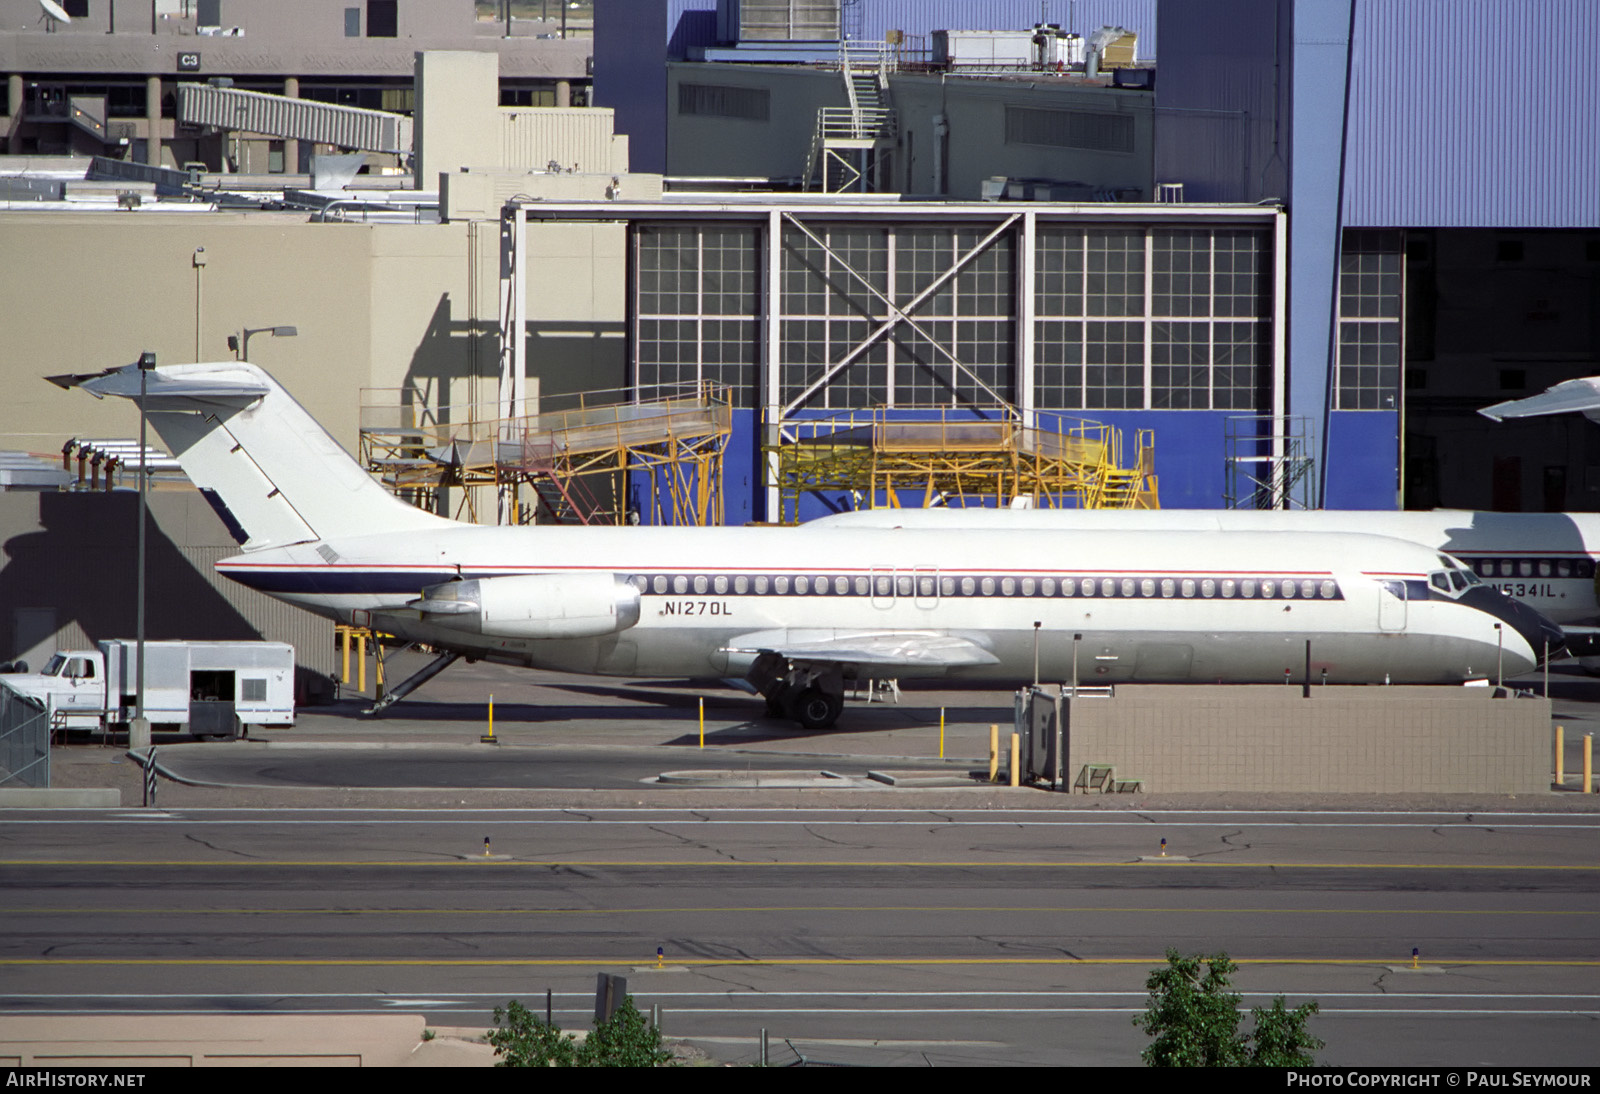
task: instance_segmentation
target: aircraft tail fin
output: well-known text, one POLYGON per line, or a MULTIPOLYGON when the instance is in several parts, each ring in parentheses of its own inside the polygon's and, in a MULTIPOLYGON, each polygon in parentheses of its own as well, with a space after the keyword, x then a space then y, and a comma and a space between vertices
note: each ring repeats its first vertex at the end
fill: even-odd
MULTIPOLYGON (((146 403, 149 421, 246 550, 345 536, 435 528, 449 522, 398 500, 372 479, 299 403, 267 373, 248 362, 227 362, 164 366, 148 371, 146 403)), ((79 384, 97 396, 117 395, 138 401, 140 380, 137 366, 127 366, 79 384)))

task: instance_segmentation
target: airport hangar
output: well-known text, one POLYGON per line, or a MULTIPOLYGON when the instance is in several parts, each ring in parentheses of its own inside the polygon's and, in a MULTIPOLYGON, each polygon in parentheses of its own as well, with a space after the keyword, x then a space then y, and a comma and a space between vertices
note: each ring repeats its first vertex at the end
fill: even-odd
MULTIPOLYGON (((1240 162, 1218 153, 1219 128, 1258 139, 1263 176, 1292 199, 1235 203, 888 201, 890 195, 655 198, 661 179, 619 169, 624 138, 600 143, 575 173, 528 170, 545 162, 521 148, 519 160, 493 147, 514 111, 494 75, 452 53, 452 74, 433 83, 450 136, 427 155, 425 104, 418 102, 420 180, 443 177, 436 224, 150 203, 134 210, 2 215, 8 374, 15 394, 0 430, 17 439, 7 446, 48 453, 72 437, 129 436, 132 426, 115 410, 35 384, 39 376, 129 360, 140 348, 166 361, 227 356, 226 338, 256 325, 296 324, 296 341, 258 337, 254 351, 352 451, 361 449, 364 404, 372 418, 410 399, 414 408, 494 403, 509 359, 524 352, 542 396, 687 381, 729 384, 733 423, 725 464, 722 519, 730 522, 774 516, 770 461, 759 451, 775 415, 798 418, 927 403, 960 408, 996 392, 1043 420, 1084 416, 1125 430, 1152 429, 1165 506, 1217 506, 1228 491, 1226 419, 1283 413, 1322 422, 1328 454, 1314 465, 1330 507, 1395 504, 1400 422, 1400 349, 1417 320, 1409 304, 1413 263, 1440 249, 1412 247, 1413 237, 1520 242, 1590 255, 1599 218, 1573 194, 1553 203, 1564 157, 1583 154, 1590 134, 1562 131, 1550 154, 1558 161, 1532 178, 1532 155, 1495 163, 1523 188, 1469 204, 1478 177, 1427 175, 1448 165, 1413 164, 1415 178, 1437 182, 1436 228, 1406 229, 1375 255, 1347 221, 1345 234, 1297 227, 1295 209, 1316 210, 1316 187, 1291 188, 1296 175, 1326 187, 1328 160, 1315 141, 1273 138, 1326 120, 1326 73, 1336 65, 1321 34, 1285 28, 1329 18, 1328 5, 1264 5, 1259 16, 1293 41, 1283 83, 1262 92, 1262 117, 1230 105, 1204 55, 1189 60, 1191 99, 1211 105, 1174 106, 1145 87, 1052 89, 979 77, 971 82, 970 125, 950 126, 945 162, 1017 163, 1014 174, 1073 180, 1130 162, 1148 200, 1160 177, 1184 180, 1186 198, 1229 196, 1240 162), (1098 92, 1135 150, 1086 156, 1068 143, 1014 149, 1005 159, 1008 102, 1069 115, 1098 92), (1333 398, 1318 417, 1297 394, 1323 385, 1330 311, 1322 311, 1320 351, 1295 353, 1316 278, 1295 275, 1297 255, 1325 255, 1324 305, 1332 295, 1332 241, 1343 237, 1341 352, 1333 398), (943 277, 915 331, 881 339, 833 370, 842 355, 861 348, 862 328, 943 277), (502 292, 515 283, 528 320, 527 336, 507 347, 502 292), (1213 128, 1186 138, 1216 154, 1167 171, 1184 121, 1213 128), (515 195, 528 223, 522 268, 501 276, 514 250, 515 195)), ((126 590, 94 517, 69 514, 84 498, 41 498, 9 557, 73 558, 93 581, 7 582, 13 655, 126 630, 126 590)), ((1450 281, 1550 286, 1593 294, 1591 259, 1522 266, 1451 265, 1450 281)), ((1493 370, 1493 328, 1551 318, 1477 307, 1471 357, 1455 350, 1448 372, 1459 381, 1493 370)), ((167 522, 178 554, 195 563, 228 551, 203 507, 187 505, 167 522)), ((829 81, 845 97, 839 72, 786 72, 767 63, 683 62, 693 79, 829 81)), ((1341 6, 1359 31, 1434 30, 1375 5, 1341 6)), ((1591 42, 1578 8, 1540 6, 1551 40, 1591 42)), ((1219 34, 1200 18, 1177 38, 1169 32, 1192 6, 1157 5, 1169 38, 1196 49, 1219 34)), ((1573 374, 1593 371, 1593 330, 1578 321, 1582 305, 1553 311, 1569 342, 1580 325, 1590 341, 1573 374)), ((1480 382, 1483 399, 1441 382, 1462 414, 1505 390, 1480 382)), ((1472 118, 1456 118, 1439 146, 1471 145, 1472 118)), ((1350 51, 1352 96, 1389 70, 1368 71, 1350 51)), ((1580 442, 1567 507, 1580 508, 1586 451, 1580 442)), ((1344 206, 1352 183, 1377 170, 1352 148, 1344 206)), ((1456 476, 1453 490, 1484 490, 1483 476, 1456 476)), ((1530 389, 1567 375, 1526 369, 1530 389)), ((706 99, 679 92, 669 118, 706 99)), ((597 60, 596 99, 604 103, 607 68, 597 60)), ((221 587, 219 598, 237 613, 243 594, 221 587)), ((608 57, 607 23, 597 28, 596 56, 608 57)), ((459 501, 440 491, 436 505, 459 512, 459 501)), ((642 519, 661 519, 655 506, 638 506, 642 519)))

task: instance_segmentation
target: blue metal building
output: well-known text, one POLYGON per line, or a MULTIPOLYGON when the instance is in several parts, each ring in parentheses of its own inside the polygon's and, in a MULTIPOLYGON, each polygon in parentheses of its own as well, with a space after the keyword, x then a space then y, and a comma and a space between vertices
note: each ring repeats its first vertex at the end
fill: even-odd
MULTIPOLYGON (((1114 22, 1140 31, 1141 58, 1163 41, 1155 85, 1155 180, 1178 183, 1199 216, 1206 203, 1262 204, 1286 209, 1287 234, 1271 260, 1282 280, 1273 336, 1283 341, 1281 391, 1257 408, 1303 419, 1312 439, 1318 502, 1331 508, 1460 507, 1510 509, 1600 509, 1600 428, 1583 421, 1490 425, 1475 409, 1600 369, 1600 102, 1600 5, 1584 0, 1050 0, 1044 18, 1081 31, 1114 22)), ((666 63, 719 44, 715 0, 614 0, 622 24, 601 24, 596 43, 596 99, 616 108, 639 170, 665 163, 666 63)), ((1163 505, 1204 507, 1224 504, 1224 410, 1147 398, 1143 405, 1087 399, 1074 409, 1123 429, 1155 429, 1163 505)), ((926 3, 862 0, 854 6, 863 39, 894 29, 921 36, 943 25, 1021 27, 1040 20, 1038 3, 926 3)), ((1144 369, 1160 368, 1147 339, 1144 369)))
POLYGON ((1600 7, 1581 0, 1163 0, 1159 14, 1164 51, 1157 90, 1157 177, 1184 181, 1190 201, 1283 201, 1289 210, 1289 411, 1320 424, 1324 502, 1330 507, 1450 504, 1505 508, 1597 508, 1600 496, 1566 470, 1596 465, 1585 449, 1594 442, 1561 424, 1561 444, 1552 446, 1550 424, 1518 436, 1473 418, 1475 407, 1600 368, 1594 313, 1600 220, 1600 129, 1593 120, 1600 97, 1600 7), (1473 306, 1471 284, 1492 285, 1481 308, 1473 306))

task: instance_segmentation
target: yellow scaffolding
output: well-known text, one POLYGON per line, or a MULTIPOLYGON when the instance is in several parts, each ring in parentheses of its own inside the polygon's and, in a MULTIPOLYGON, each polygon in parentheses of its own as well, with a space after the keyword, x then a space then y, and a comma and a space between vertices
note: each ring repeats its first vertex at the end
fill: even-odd
POLYGON ((994 420, 974 420, 970 411, 935 408, 921 411, 864 410, 784 423, 782 443, 765 447, 776 459, 780 501, 780 521, 797 522, 800 495, 808 492, 837 491, 855 493, 864 505, 902 506, 901 492, 920 492, 920 506, 1004 504, 1023 496, 1037 507, 1100 508, 1159 508, 1153 460, 1153 431, 1138 430, 1136 459, 1131 467, 1122 466, 1120 430, 1084 419, 1052 429, 1025 426, 1001 409, 994 420))
POLYGON ((541 508, 558 523, 626 524, 629 474, 648 476, 651 512, 637 515, 650 523, 715 524, 722 522, 722 460, 732 428, 732 411, 724 387, 709 382, 687 385, 686 393, 643 402, 630 402, 626 391, 591 392, 567 397, 576 405, 511 419, 479 415, 473 407, 416 410, 403 396, 363 406, 360 434, 362 462, 398 495, 432 509, 442 487, 465 487, 457 516, 478 521, 475 487, 530 487, 538 500, 519 505, 519 523, 532 522, 541 508))

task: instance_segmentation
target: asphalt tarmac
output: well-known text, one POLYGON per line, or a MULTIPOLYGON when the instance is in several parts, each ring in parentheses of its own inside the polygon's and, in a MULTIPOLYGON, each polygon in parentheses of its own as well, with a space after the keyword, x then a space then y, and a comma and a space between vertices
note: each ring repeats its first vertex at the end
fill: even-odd
MULTIPOLYGON (((753 1063, 759 1031, 769 1030, 774 1061, 888 1065, 1137 1064, 1145 978, 1167 949, 1230 954, 1247 1005, 1318 1000, 1319 1061, 1339 1066, 1594 1065, 1600 1057, 1589 1031, 1600 1014, 1600 871, 1596 796, 1567 793, 1465 799, 1277 795, 1072 795, 972 781, 965 773, 987 769, 989 725, 1010 723, 1008 692, 909 689, 898 704, 850 705, 838 730, 815 733, 763 717, 761 701, 716 683, 614 682, 460 665, 381 718, 365 718, 353 697, 247 742, 157 743, 158 801, 141 807, 141 770, 117 742, 67 744, 53 758, 57 784, 120 788, 122 809, 7 811, 0 854, 0 1017, 46 1014, 424 1014, 431 1025, 470 1029, 513 996, 577 1029, 586 1025, 597 971, 624 975, 640 1006, 660 1005, 665 1029, 724 1062, 753 1063), (870 771, 949 776, 951 785, 906 787, 867 777, 870 771), (492 692, 496 744, 482 744, 492 692)), ((1551 686, 1574 771, 1583 735, 1600 722, 1600 683, 1559 673, 1551 686)))

